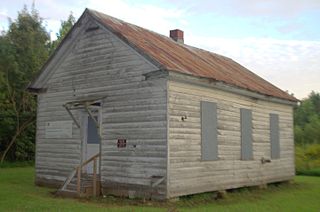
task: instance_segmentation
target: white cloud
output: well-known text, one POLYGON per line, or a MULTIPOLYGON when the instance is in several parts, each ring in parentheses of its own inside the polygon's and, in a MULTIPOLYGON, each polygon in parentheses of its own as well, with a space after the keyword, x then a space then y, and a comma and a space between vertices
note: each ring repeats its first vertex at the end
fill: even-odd
POLYGON ((86 4, 88 7, 115 17, 137 25, 157 32, 163 34, 167 35, 169 33, 169 29, 177 28, 179 24, 179 26, 188 24, 186 19, 188 15, 185 10, 181 9, 176 9, 172 7, 169 8, 165 7, 157 6, 145 3, 143 4, 136 4, 121 0, 110 0, 106 1, 92 0, 88 0, 86 4))
POLYGON ((169 29, 177 28, 188 24, 186 17, 188 17, 185 10, 181 9, 176 9, 173 7, 168 8, 145 3, 143 4, 136 4, 136 3, 123 0, 107 0, 103 1, 97 0, 85 0, 73 1, 72 6, 60 3, 60 4, 53 0, 44 0, 35 5, 40 8, 40 15, 44 17, 45 23, 50 33, 53 40, 56 39, 56 33, 59 29, 61 20, 66 20, 71 10, 76 18, 80 17, 85 8, 93 9, 126 21, 146 28, 168 36, 169 29))
MULTIPOLYGON (((293 93, 299 98, 305 97, 313 90, 320 91, 320 61, 317 59, 320 58, 320 42, 314 41, 279 40, 275 39, 259 38, 233 39, 192 36, 197 32, 193 32, 191 26, 188 25, 188 11, 184 9, 177 9, 174 7, 156 6, 149 4, 137 4, 123 0, 109 0, 105 1, 93 0, 83 0, 79 2, 83 7, 87 7, 107 14, 168 36, 169 30, 175 28, 183 28, 185 31, 185 38, 186 42, 194 46, 200 47, 230 57, 272 83, 284 90, 288 90, 293 93)), ((242 10, 252 10, 260 6, 252 2, 252 5, 243 6, 242 10)), ((299 13, 297 5, 303 7, 303 3, 296 4, 290 6, 299 13)), ((267 8, 274 6, 275 1, 271 1, 267 8)), ((78 11, 73 11, 79 16, 82 11, 78 7, 78 11)), ((284 9, 280 4, 279 12, 284 9)), ((51 4, 53 0, 46 0, 51 4)), ((67 9, 63 9, 67 15, 67 9)))
POLYGON ((267 80, 284 90, 288 90, 293 93, 299 98, 305 97, 313 90, 320 91, 320 41, 308 41, 284 40, 257 38, 232 39, 209 37, 195 37, 191 35, 187 36, 186 41, 191 44, 229 57, 233 59, 267 80))
POLYGON ((3 9, 0 9, 0 31, 5 30, 7 28, 9 15, 8 14, 7 10, 3 9))
MULTIPOLYGON (((45 17, 45 21, 54 38, 59 29, 61 20, 66 20, 71 10, 77 19, 86 7, 96 10, 165 35, 168 35, 170 29, 181 28, 185 31, 185 37, 186 43, 230 57, 272 83, 284 90, 288 90, 293 93, 299 98, 305 97, 313 90, 320 91, 320 41, 314 41, 280 40, 275 39, 257 38, 234 39, 218 38, 209 36, 205 37, 195 36, 198 32, 194 31, 196 27, 187 22, 192 20, 193 25, 197 20, 196 16, 205 12, 216 13, 220 13, 227 16, 265 17, 276 18, 289 18, 308 10, 320 10, 320 0, 314 0, 297 1, 287 0, 270 0, 266 2, 251 0, 236 1, 234 0, 227 0, 222 4, 216 4, 215 2, 207 0, 200 3, 193 1, 180 1, 170 0, 169 4, 162 4, 145 3, 123 0, 67 0, 42 0, 36 2, 36 7, 40 12, 41 17, 45 17)), ((286 32, 290 32, 294 31, 301 26, 302 22, 277 22, 278 31, 286 32)), ((4 10, 8 8, 3 6, 0 9, 0 13, 1 25, 4 17, 12 15, 12 10, 4 10)), ((33 0, 20 0, 18 11, 22 8, 22 2, 26 3, 30 7, 33 0)), ((267 18, 264 25, 269 26, 271 22, 267 18)), ((258 27, 263 27, 260 21, 257 21, 258 27)), ((3 0, 8 3, 2 5, 9 5, 10 0, 3 0)))
POLYGON ((200 2, 196 2, 193 0, 180 1, 174 0, 167 0, 169 3, 173 1, 178 5, 186 5, 190 8, 199 12, 213 12, 218 14, 227 15, 246 17, 254 16, 255 17, 285 18, 291 18, 300 14, 306 11, 312 11, 320 9, 320 0, 266 0, 262 1, 252 0, 225 0, 222 2, 217 3, 216 1, 208 0, 204 0, 200 2))
POLYGON ((8 16, 8 14, 6 10, 2 9, 0 11, 0 18, 7 18, 8 16))
POLYGON ((307 10, 311 10, 320 9, 320 1, 316 0, 307 0, 299 1, 301 0, 296 1, 288 0, 270 0, 266 1, 246 0, 238 1, 234 0, 230 2, 232 3, 233 7, 230 7, 233 13, 245 16, 262 16, 275 17, 290 18, 299 14, 307 10))

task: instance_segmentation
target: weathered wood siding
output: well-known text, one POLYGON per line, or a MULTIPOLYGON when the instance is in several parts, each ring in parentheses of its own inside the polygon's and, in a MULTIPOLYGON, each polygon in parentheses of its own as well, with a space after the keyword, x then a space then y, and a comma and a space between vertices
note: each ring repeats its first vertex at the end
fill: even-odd
POLYGON ((168 169, 169 181, 168 196, 171 197, 195 193, 247 186, 291 179, 294 175, 294 155, 293 132, 293 112, 291 106, 259 100, 255 100, 250 98, 212 88, 205 87, 179 82, 169 81, 168 85, 169 99, 168 103, 169 113, 169 171, 168 169), (218 155, 219 159, 216 161, 201 161, 201 120, 200 101, 217 102, 218 114, 218 155), (240 108, 246 108, 252 110, 253 156, 253 160, 245 161, 241 159, 241 140, 240 117, 240 108), (271 163, 261 164, 261 157, 271 159, 269 113, 279 114, 280 142, 280 159, 273 159, 271 163), (188 120, 182 121, 180 118, 186 114, 188 120))
MULTIPOLYGON (((46 84, 47 92, 39 95, 38 102, 36 160, 36 176, 39 181, 51 179, 61 182, 81 160, 81 138, 80 131, 74 123, 72 139, 47 139, 44 134, 45 122, 52 121, 72 120, 62 106, 64 103, 93 96, 106 96, 102 103, 102 143, 101 174, 104 187, 111 189, 126 185, 126 190, 131 190, 131 194, 135 193, 136 188, 128 185, 136 185, 140 188, 144 186, 149 189, 152 176, 166 176, 167 152, 166 143, 167 131, 166 112, 167 106, 166 79, 150 79, 146 80, 143 74, 157 70, 155 66, 145 60, 131 48, 101 26, 97 29, 93 28, 98 24, 90 18, 84 17, 81 25, 82 29, 72 35, 72 39, 66 42, 74 42, 66 52, 57 54, 65 54, 46 84), (117 148, 117 138, 127 138, 127 148, 117 148)), ((156 195, 165 195, 165 182, 160 185, 156 195)))

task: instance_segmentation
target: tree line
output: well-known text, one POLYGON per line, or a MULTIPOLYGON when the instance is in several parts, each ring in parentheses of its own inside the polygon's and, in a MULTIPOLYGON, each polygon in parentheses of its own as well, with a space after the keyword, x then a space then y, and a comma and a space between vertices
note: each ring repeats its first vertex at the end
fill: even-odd
MULTIPOLYGON (((39 71, 48 58, 54 51, 64 37, 76 21, 71 12, 67 20, 61 22, 60 30, 57 34, 57 40, 51 41, 49 34, 45 28, 43 20, 33 5, 30 12, 26 6, 19 12, 16 20, 10 21, 9 26, 7 31, 3 31, 0 36, 0 153, 1 163, 5 160, 11 161, 24 160, 34 160, 35 144, 35 138, 36 100, 35 96, 26 91, 26 88, 39 71)), ((294 128, 295 142, 297 145, 320 144, 320 94, 316 92, 312 91, 308 98, 304 99, 294 110, 294 128)))
POLYGON ((313 91, 308 97, 300 102, 300 105, 295 108, 294 115, 294 132, 296 148, 295 149, 295 158, 296 172, 299 174, 320 176, 320 94, 313 91))
POLYGON ((301 101, 300 105, 295 108, 294 115, 294 123, 295 141, 297 145, 320 144, 320 94, 312 91, 309 96, 305 99, 301 101))
POLYGON ((0 158, 1 164, 5 159, 10 161, 21 160, 34 160, 35 140, 36 99, 34 95, 26 91, 26 88, 61 41, 76 21, 71 12, 67 20, 61 22, 61 26, 57 36, 57 40, 51 41, 49 34, 44 25, 43 19, 39 16, 39 12, 35 8, 33 4, 30 12, 26 6, 19 12, 16 21, 9 20, 9 26, 7 31, 1 32, 0 39, 0 158))

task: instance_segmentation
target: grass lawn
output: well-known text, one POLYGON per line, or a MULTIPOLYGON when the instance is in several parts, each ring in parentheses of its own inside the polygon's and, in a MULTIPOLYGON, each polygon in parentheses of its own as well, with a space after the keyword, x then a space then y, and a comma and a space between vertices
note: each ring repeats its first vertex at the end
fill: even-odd
POLYGON ((320 176, 320 168, 312 168, 314 169, 306 170, 298 170, 297 173, 298 175, 313 176, 320 176))
POLYGON ((16 168, 0 168, 0 211, 91 211, 95 210, 114 211, 169 211, 199 211, 291 211, 320 211, 320 177, 296 176, 294 183, 290 184, 270 185, 267 190, 249 189, 241 189, 228 193, 227 199, 214 200, 214 195, 211 193, 200 194, 181 198, 180 201, 167 203, 149 202, 143 203, 139 200, 130 200, 111 197, 94 199, 66 199, 54 197, 50 192, 54 191, 53 189, 43 188, 34 186, 34 167, 18 167, 16 168))

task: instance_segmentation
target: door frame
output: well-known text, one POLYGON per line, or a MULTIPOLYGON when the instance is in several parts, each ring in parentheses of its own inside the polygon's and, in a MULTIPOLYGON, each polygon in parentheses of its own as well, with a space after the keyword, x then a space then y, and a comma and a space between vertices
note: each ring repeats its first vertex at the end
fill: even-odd
MULTIPOLYGON (((87 161, 87 142, 88 122, 88 117, 90 116, 86 110, 84 109, 83 109, 79 111, 81 119, 81 125, 82 129, 81 131, 82 133, 81 138, 82 136, 81 143, 81 156, 80 154, 81 165, 86 159, 87 161)), ((102 103, 103 102, 99 101, 95 103, 99 103, 99 106, 93 105, 88 106, 89 110, 95 109, 98 112, 94 112, 93 115, 98 115, 99 132, 99 135, 101 135, 102 129, 101 131, 102 121, 102 103)), ((99 136, 100 137, 99 148, 100 157, 98 161, 99 161, 97 165, 98 165, 99 175, 101 172, 101 150, 102 136, 99 136)), ((85 168, 81 171, 86 172, 87 172, 85 168)))

